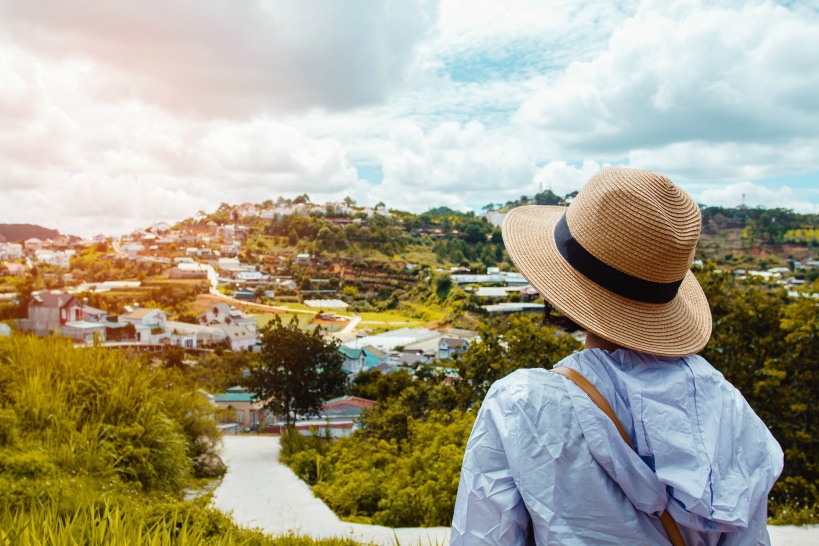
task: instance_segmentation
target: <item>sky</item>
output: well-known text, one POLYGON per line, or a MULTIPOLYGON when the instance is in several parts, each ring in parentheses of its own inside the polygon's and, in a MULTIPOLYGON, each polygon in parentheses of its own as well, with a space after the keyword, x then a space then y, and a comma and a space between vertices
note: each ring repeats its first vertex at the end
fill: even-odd
POLYGON ((122 234, 160 220, 174 222, 220 206, 308 194, 314 203, 351 197, 359 203, 419 212, 438 206, 481 212, 482 207, 550 189, 561 196, 578 189, 602 166, 617 165, 649 169, 668 176, 704 205, 785 207, 801 212, 819 212, 819 3, 815 1, 523 0, 81 0, 0 0, 0 223, 34 223, 75 235, 122 234))

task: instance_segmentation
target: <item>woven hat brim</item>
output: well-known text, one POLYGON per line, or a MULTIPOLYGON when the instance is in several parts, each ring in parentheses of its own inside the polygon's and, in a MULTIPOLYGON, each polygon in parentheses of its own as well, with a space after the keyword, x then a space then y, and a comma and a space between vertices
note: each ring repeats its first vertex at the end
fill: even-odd
POLYGON ((554 237, 554 226, 565 212, 566 207, 536 206, 516 207, 505 216, 502 231, 505 247, 518 269, 539 293, 556 308, 578 324, 601 337, 626 348, 662 356, 684 356, 698 352, 706 345, 710 337, 712 324, 710 310, 705 294, 692 272, 688 271, 676 296, 671 302, 663 304, 643 303, 620 296, 591 281, 568 264, 557 249, 554 237))

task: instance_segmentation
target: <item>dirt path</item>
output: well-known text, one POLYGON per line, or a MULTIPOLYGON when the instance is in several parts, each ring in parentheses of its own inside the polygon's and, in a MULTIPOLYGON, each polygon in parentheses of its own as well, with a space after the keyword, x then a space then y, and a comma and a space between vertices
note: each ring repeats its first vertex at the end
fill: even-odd
POLYGON ((214 494, 214 506, 225 512, 232 512, 234 521, 243 526, 260 528, 269 534, 278 535, 293 532, 317 538, 330 537, 349 537, 364 543, 383 545, 396 545, 396 536, 401 546, 436 545, 448 544, 449 528, 403 528, 399 529, 342 522, 325 504, 314 496, 306 484, 295 476, 291 470, 278 462, 279 438, 270 436, 225 436, 222 456, 228 467, 228 472, 214 494))

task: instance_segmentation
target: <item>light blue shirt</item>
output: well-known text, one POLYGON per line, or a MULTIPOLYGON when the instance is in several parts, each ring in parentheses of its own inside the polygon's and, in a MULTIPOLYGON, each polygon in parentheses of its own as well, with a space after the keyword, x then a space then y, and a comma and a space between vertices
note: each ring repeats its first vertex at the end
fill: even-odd
POLYGON ((700 356, 666 358, 622 349, 612 352, 594 349, 574 354, 558 363, 581 372, 606 397, 638 451, 633 453, 606 415, 570 380, 542 369, 519 370, 494 384, 483 402, 466 448, 450 538, 451 546, 480 544, 519 545, 535 542, 539 545, 670 544, 658 517, 666 507, 679 525, 688 546, 769 544, 767 529, 767 495, 783 468, 783 454, 779 445, 739 392, 700 356))

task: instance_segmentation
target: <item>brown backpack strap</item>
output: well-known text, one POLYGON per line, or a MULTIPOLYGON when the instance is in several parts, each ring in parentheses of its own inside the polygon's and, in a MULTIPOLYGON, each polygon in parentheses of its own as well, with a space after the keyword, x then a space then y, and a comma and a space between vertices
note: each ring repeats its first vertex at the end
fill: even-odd
MULTIPOLYGON (((589 396, 592 401, 606 414, 615 425, 623 440, 628 444, 630 448, 636 452, 636 449, 631 441, 613 410, 603 395, 580 373, 573 369, 566 367, 560 367, 549 370, 563 376, 572 381, 589 396)), ((685 546, 685 542, 675 521, 666 509, 659 518, 673 546, 685 546)))

